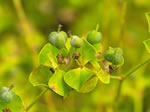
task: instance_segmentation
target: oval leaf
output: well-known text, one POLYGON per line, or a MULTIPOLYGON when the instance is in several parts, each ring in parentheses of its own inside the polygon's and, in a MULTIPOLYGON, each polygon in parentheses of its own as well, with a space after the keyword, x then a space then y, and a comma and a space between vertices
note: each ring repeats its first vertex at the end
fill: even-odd
POLYGON ((109 84, 110 82, 110 77, 109 73, 106 72, 101 69, 98 73, 97 71, 97 75, 96 73, 97 76, 100 80, 101 81, 106 84, 109 84))
POLYGON ((57 67, 57 61, 56 57, 58 54, 59 50, 55 47, 49 43, 45 45, 42 49, 39 54, 39 58, 40 64, 47 66, 49 66, 55 68, 57 67))
POLYGON ((90 61, 91 60, 97 59, 96 58, 96 52, 93 47, 93 46, 88 43, 85 39, 83 39, 83 43, 82 47, 78 49, 81 55, 80 58, 82 64, 84 65, 90 61))
POLYGON ((96 87, 98 80, 98 78, 94 75, 89 79, 87 80, 80 90, 81 93, 87 93, 91 91, 96 87))
POLYGON ((98 60, 94 60, 90 61, 90 62, 96 71, 99 71, 101 67, 100 66, 98 62, 98 60))
POLYGON ((50 79, 49 82, 49 86, 53 91, 62 96, 67 96, 69 92, 71 89, 64 81, 64 76, 65 72, 59 69, 57 69, 50 79))
POLYGON ((97 43, 97 44, 92 45, 97 53, 102 51, 102 47, 101 43, 97 43))
POLYGON ((48 87, 48 82, 51 76, 52 76, 52 72, 50 71, 49 67, 42 65, 39 66, 39 67, 34 70, 33 71, 30 75, 29 79, 33 86, 41 86, 48 87))
POLYGON ((85 68, 76 68, 78 69, 74 69, 67 72, 64 77, 65 82, 71 87, 75 89, 76 91, 81 92, 81 88, 83 87, 83 89, 82 90, 86 92, 87 91, 90 91, 91 90, 90 87, 89 88, 88 86, 85 91, 83 85, 84 87, 84 85, 90 78, 91 77, 95 74, 94 73, 90 71, 85 68), (88 88, 90 89, 88 90, 87 88, 88 88))
POLYGON ((150 12, 148 13, 146 13, 146 17, 148 22, 149 31, 150 33, 150 12))
POLYGON ((149 39, 147 40, 146 40, 143 42, 145 46, 149 53, 150 53, 150 39, 149 39))

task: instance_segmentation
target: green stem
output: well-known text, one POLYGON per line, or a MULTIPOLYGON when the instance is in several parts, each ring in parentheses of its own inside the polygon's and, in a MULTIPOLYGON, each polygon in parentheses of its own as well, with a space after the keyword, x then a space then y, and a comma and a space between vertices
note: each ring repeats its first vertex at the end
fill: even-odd
POLYGON ((121 76, 116 76, 110 75, 110 78, 115 79, 122 80, 124 78, 121 76))
POLYGON ((62 27, 62 25, 60 23, 58 26, 58 30, 56 31, 60 32, 62 27))
POLYGON ((41 92, 41 94, 34 99, 30 105, 26 108, 26 112, 28 112, 34 104, 38 101, 40 97, 44 95, 48 90, 49 89, 45 89, 45 90, 41 92))
POLYGON ((119 99, 121 91, 123 80, 120 80, 119 83, 119 85, 117 89, 117 93, 114 100, 117 101, 119 99))
POLYGON ((12 84, 9 89, 8 91, 11 91, 14 86, 13 84, 12 84))
POLYGON ((146 60, 139 64, 134 68, 125 74, 124 78, 127 78, 129 76, 141 67, 149 61, 150 61, 150 57, 146 59, 146 60))
POLYGON ((139 64, 134 68, 129 71, 130 72, 125 73, 125 74, 122 80, 121 79, 119 85, 117 89, 117 93, 115 99, 116 102, 119 98, 121 93, 122 84, 125 79, 131 75, 133 74, 131 73, 133 73, 143 66, 144 65, 149 61, 150 61, 150 57, 146 59, 146 60, 139 64))
POLYGON ((99 24, 97 24, 96 26, 96 30, 97 32, 99 28, 99 24))
POLYGON ((71 31, 68 31, 69 37, 72 38, 72 36, 71 31))

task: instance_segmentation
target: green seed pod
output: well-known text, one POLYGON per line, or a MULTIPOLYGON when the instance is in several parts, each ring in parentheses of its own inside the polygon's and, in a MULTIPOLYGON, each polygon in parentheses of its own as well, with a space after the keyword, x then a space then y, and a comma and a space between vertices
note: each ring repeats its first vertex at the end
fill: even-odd
POLYGON ((115 48, 115 54, 120 54, 122 57, 123 53, 123 50, 120 48, 115 48))
POLYGON ((119 54, 115 54, 114 56, 113 54, 112 64, 117 65, 121 64, 122 57, 123 56, 119 54))
POLYGON ((113 49, 109 49, 111 50, 107 50, 104 55, 104 58, 108 61, 112 62, 113 58, 113 56, 115 52, 113 49))
POLYGON ((48 40, 52 45, 55 45, 55 41, 57 36, 57 32, 54 32, 50 33, 48 40))
POLYGON ((67 42, 67 40, 68 36, 66 35, 68 34, 63 31, 58 32, 62 34, 60 35, 63 35, 67 42))
POLYGON ((121 64, 123 52, 121 48, 113 48, 115 49, 110 49, 105 52, 104 57, 105 59, 115 65, 117 65, 121 64))
POLYGON ((0 100, 1 100, 6 103, 8 103, 13 100, 14 96, 13 91, 12 93, 12 89, 11 91, 10 89, 6 87, 2 87, 1 89, 0 87, 0 100))
POLYGON ((80 48, 82 45, 83 44, 82 39, 77 36, 72 36, 72 38, 70 42, 71 46, 75 47, 76 48, 80 48))
POLYGON ((49 37, 48 41, 53 45, 59 49, 64 48, 68 37, 67 38, 67 34, 63 31, 59 31, 61 32, 52 32, 49 36, 49 37))
POLYGON ((59 49, 64 48, 66 43, 67 37, 66 39, 66 35, 63 34, 65 33, 59 32, 55 39, 56 39, 55 42, 55 47, 57 47, 59 49))
POLYGON ((101 32, 97 32, 96 30, 89 32, 87 36, 87 41, 92 44, 94 44, 98 43, 102 41, 102 36, 101 32))

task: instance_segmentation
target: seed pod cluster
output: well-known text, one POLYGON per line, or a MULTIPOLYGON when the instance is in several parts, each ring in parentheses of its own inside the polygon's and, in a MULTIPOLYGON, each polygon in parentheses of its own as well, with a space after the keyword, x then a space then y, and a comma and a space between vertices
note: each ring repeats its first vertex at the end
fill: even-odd
POLYGON ((112 48, 108 50, 107 50, 104 55, 104 58, 108 61, 115 65, 117 65, 121 64, 123 53, 122 49, 120 48, 116 48, 112 49, 112 48))
MULTIPOLYGON (((64 31, 60 31, 62 26, 60 25, 59 25, 57 33, 56 31, 51 33, 50 34, 48 40, 52 45, 59 49, 64 48, 67 40, 68 36, 64 31)), ((101 32, 98 32, 99 25, 97 25, 96 30, 90 31, 87 36, 87 41, 91 44, 96 44, 102 41, 102 36, 101 32)), ((72 47, 79 48, 82 46, 83 42, 81 38, 77 36, 74 35, 73 37, 70 33, 71 40, 70 43, 72 47)))

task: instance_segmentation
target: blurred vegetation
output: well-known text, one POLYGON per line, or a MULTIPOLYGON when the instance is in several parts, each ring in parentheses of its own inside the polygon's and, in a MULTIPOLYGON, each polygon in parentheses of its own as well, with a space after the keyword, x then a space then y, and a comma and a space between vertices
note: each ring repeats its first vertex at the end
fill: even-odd
MULTIPOLYGON (((124 51, 125 63, 122 68, 113 74, 114 75, 122 74, 126 72, 146 58, 148 55, 143 45, 142 41, 149 38, 147 21, 145 15, 145 13, 150 11, 150 0, 79 0, 0 0, 0 86, 10 86, 11 84, 15 85, 14 89, 19 96, 20 94, 25 106, 29 105, 32 100, 40 93, 43 88, 34 88, 30 83, 28 79, 32 69, 38 66, 38 53, 45 43, 47 43, 49 33, 57 29, 58 24, 63 24, 63 30, 66 31, 72 30, 72 34, 76 34, 79 36, 85 36, 91 30, 95 28, 97 22, 100 24, 100 31, 102 31, 103 37, 103 49, 106 50, 109 46, 116 47, 120 46, 124 51)), ((113 102, 115 96, 118 83, 118 80, 112 79, 110 84, 106 85, 99 82, 99 83, 95 90, 87 94, 80 94, 76 92, 72 92, 65 100, 61 97, 51 92, 47 92, 31 110, 31 112, 63 112, 61 111, 70 112, 113 112, 111 105, 112 102, 117 104, 117 112, 150 112, 150 63, 149 63, 136 72, 123 83, 123 87, 121 92, 121 96, 118 102, 113 102)))

